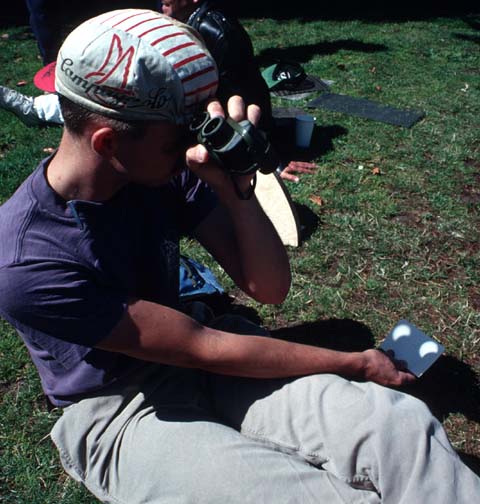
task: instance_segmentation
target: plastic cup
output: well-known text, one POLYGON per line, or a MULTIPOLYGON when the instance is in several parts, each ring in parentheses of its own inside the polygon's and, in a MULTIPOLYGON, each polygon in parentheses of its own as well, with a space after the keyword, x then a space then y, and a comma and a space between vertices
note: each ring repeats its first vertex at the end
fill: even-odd
POLYGON ((313 116, 306 114, 296 116, 296 125, 295 129, 296 147, 307 148, 310 146, 314 125, 315 119, 313 116))

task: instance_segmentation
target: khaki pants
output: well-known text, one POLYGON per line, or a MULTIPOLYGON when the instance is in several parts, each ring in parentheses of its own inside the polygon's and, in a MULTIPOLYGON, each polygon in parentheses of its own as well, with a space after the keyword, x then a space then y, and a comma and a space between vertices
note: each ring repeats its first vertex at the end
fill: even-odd
POLYGON ((67 408, 52 430, 52 438, 59 450, 63 466, 72 477, 81 482, 103 502, 128 504, 145 503, 239 504, 338 503, 470 504, 480 501, 480 480, 460 460, 450 445, 441 424, 433 417, 423 403, 407 395, 370 383, 356 383, 328 374, 285 380, 248 379, 222 376, 192 370, 150 365, 126 384, 118 384, 103 392, 101 396, 89 398, 67 408))

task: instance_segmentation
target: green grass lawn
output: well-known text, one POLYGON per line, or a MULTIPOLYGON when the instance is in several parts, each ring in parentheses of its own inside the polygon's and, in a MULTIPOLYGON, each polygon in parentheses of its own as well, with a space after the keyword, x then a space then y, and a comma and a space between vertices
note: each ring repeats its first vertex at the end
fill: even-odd
MULTIPOLYGON (((209 263, 235 297, 235 302, 256 315, 281 337, 307 338, 316 343, 352 349, 377 344, 398 320, 405 317, 446 346, 447 353, 410 391, 425 400, 446 428, 456 449, 468 464, 480 474, 480 232, 480 17, 473 16, 397 22, 244 19, 262 67, 279 58, 292 58, 303 64, 307 72, 332 81, 332 92, 370 99, 399 108, 412 108, 425 111, 426 117, 410 129, 317 109, 313 156, 319 165, 316 173, 288 186, 301 215, 306 237, 300 247, 290 250, 294 283, 287 299, 282 306, 262 306, 245 298, 194 243, 183 243, 188 252, 209 263)), ((8 324, 0 320, 0 501, 7 503, 83 503, 96 501, 63 474, 47 434, 58 412, 47 413, 36 374, 24 348, 8 324)), ((56 145, 62 131, 58 128, 27 128, 10 114, 0 110, 0 202, 4 202, 44 155, 44 149, 56 145)), ((27 27, 4 28, 0 44, 0 84, 16 87, 18 81, 28 81, 21 89, 28 94, 38 94, 31 82, 34 72, 42 66, 27 27)), ((305 107, 306 101, 294 102, 274 98, 275 106, 305 107)))

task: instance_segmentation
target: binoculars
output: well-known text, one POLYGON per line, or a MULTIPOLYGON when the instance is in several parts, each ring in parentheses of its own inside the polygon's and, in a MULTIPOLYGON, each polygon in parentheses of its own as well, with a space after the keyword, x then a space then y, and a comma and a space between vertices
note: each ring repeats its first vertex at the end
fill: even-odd
POLYGON ((212 157, 220 166, 231 174, 242 175, 252 174, 258 170, 265 174, 272 173, 278 167, 280 160, 264 133, 247 120, 243 120, 238 123, 229 118, 217 117, 211 118, 208 112, 203 112, 195 117, 190 124, 190 131, 195 134, 198 143, 204 145, 212 157))

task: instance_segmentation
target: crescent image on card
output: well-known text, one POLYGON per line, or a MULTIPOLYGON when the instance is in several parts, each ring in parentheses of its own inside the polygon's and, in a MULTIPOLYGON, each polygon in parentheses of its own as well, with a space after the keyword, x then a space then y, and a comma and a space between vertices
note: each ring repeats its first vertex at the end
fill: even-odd
POLYGON ((441 356, 445 349, 441 344, 435 341, 409 322, 405 320, 401 320, 395 326, 380 346, 382 350, 386 351, 390 350, 394 352, 394 359, 405 361, 408 370, 418 377, 419 377, 441 356))
POLYGON ((400 338, 406 336, 410 336, 412 332, 412 327, 408 324, 401 323, 396 326, 392 331, 392 337, 394 341, 396 341, 400 338))

